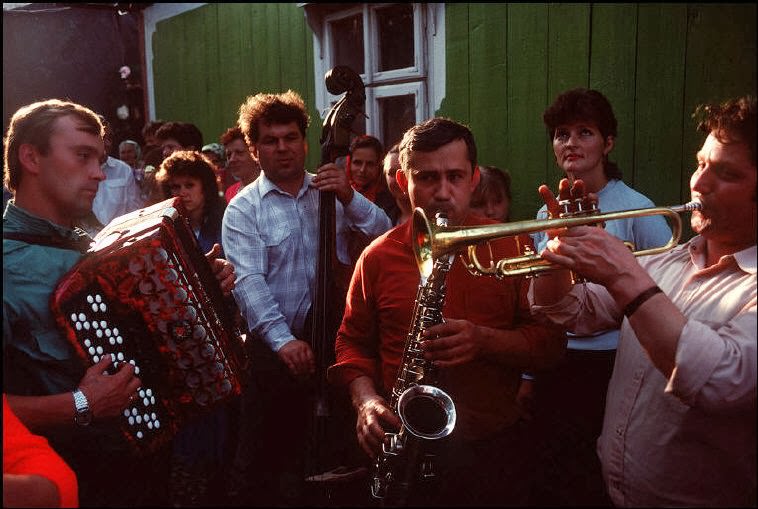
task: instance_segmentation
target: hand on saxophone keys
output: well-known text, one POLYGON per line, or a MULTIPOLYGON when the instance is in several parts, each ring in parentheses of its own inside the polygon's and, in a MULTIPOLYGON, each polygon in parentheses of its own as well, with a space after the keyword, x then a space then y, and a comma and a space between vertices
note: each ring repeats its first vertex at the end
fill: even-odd
POLYGON ((424 358, 433 362, 435 367, 444 368, 468 363, 477 358, 482 350, 478 327, 468 320, 462 320, 446 319, 445 322, 433 326, 422 332, 425 340, 421 342, 421 346, 424 351, 424 358))

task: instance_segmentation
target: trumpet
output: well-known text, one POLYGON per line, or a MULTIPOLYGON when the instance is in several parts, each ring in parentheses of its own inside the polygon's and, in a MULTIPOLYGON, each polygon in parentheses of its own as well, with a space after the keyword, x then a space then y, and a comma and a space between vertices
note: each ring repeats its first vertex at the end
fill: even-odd
POLYGON ((665 252, 676 246, 681 238, 682 228, 681 213, 702 210, 702 203, 695 201, 684 204, 668 207, 655 207, 603 213, 596 211, 587 215, 571 216, 540 220, 530 220, 500 224, 462 227, 432 227, 422 208, 416 208, 413 213, 412 234, 414 254, 421 274, 429 273, 435 259, 447 254, 462 251, 467 248, 469 262, 463 261, 470 273, 479 276, 492 276, 499 278, 522 275, 535 276, 543 272, 564 269, 543 259, 527 246, 522 256, 492 260, 486 266, 477 258, 476 246, 496 239, 554 229, 588 225, 619 219, 660 215, 669 219, 672 232, 670 240, 663 246, 640 250, 632 252, 636 257, 665 252))

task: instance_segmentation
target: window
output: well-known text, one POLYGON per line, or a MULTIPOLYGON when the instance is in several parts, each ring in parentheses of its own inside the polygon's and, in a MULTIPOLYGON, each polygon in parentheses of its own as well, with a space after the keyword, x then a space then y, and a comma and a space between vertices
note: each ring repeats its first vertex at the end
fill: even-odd
POLYGON ((314 32, 316 100, 322 121, 330 107, 340 98, 329 93, 323 83, 324 74, 335 65, 347 65, 360 74, 366 88, 366 117, 355 123, 355 130, 377 136, 387 148, 399 141, 407 128, 432 116, 439 107, 444 95, 444 4, 405 3, 401 4, 315 4, 303 4, 309 23, 314 32))

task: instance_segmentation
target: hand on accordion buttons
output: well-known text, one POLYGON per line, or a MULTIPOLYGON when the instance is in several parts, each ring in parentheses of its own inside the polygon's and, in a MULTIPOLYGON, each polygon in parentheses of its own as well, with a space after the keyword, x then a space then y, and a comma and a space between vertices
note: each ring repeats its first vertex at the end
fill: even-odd
POLYGON ((218 257, 221 252, 221 246, 216 243, 211 250, 207 253, 205 255, 209 262, 213 272, 220 285, 223 294, 226 296, 230 295, 235 285, 235 277, 234 266, 228 261, 218 257))
POLYGON ((134 373, 134 367, 128 363, 120 363, 117 372, 112 375, 102 373, 109 368, 112 362, 109 356, 105 356, 102 360, 88 368, 78 387, 85 393, 94 417, 111 417, 118 416, 129 403, 129 399, 141 385, 141 381, 134 373))

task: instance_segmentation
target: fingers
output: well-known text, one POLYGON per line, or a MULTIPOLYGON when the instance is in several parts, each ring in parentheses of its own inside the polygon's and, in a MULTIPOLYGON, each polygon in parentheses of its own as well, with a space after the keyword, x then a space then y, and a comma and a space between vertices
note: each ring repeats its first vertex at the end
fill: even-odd
POLYGON ((305 378, 315 373, 315 357, 310 347, 306 342, 299 340, 294 340, 284 345, 279 351, 279 355, 281 359, 293 375, 298 378, 305 378))
POLYGON ((217 259, 221 252, 221 247, 218 243, 214 243, 213 247, 211 249, 208 253, 205 254, 206 258, 211 262, 216 259, 217 259))

